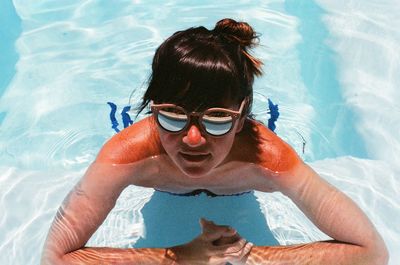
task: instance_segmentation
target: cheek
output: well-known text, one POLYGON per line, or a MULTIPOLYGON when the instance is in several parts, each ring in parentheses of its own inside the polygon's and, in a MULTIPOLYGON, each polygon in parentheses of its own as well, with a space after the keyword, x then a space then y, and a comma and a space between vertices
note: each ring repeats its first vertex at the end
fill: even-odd
POLYGON ((228 155, 229 152, 232 147, 235 135, 234 134, 232 135, 228 135, 224 137, 218 139, 213 140, 213 144, 215 152, 220 156, 224 156, 228 155))
POLYGON ((169 153, 171 152, 169 151, 175 150, 177 145, 179 144, 180 138, 179 134, 175 135, 174 134, 166 133, 162 131, 159 131, 159 135, 161 143, 165 150, 169 153))

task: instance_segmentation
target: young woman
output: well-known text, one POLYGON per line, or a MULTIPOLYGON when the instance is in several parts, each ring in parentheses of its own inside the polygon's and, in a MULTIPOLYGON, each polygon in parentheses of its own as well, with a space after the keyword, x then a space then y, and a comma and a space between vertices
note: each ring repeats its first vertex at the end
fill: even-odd
POLYGON ((248 50, 256 44, 257 36, 248 24, 230 19, 223 19, 217 23, 213 30, 199 27, 176 32, 157 49, 152 64, 152 74, 139 111, 150 105, 151 115, 118 133, 105 144, 85 175, 68 196, 61 207, 50 230, 44 249, 42 264, 227 264, 359 264, 386 264, 388 258, 384 242, 364 213, 346 196, 326 182, 297 156, 294 150, 261 123, 251 117, 253 77, 261 74, 261 62, 249 54, 248 50), (266 192, 280 191, 294 201, 313 223, 334 240, 291 246, 256 246, 248 242, 231 227, 218 225, 210 221, 201 220, 202 233, 188 243, 163 249, 157 248, 137 248, 125 249, 84 247, 87 241, 105 219, 119 195, 129 185, 137 185, 175 194, 191 195, 204 192, 211 196, 242 194, 254 190, 266 192))

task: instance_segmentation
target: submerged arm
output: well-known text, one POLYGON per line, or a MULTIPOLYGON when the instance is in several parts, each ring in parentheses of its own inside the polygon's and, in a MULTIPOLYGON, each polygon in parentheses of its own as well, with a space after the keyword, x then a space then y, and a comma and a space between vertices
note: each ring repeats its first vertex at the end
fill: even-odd
POLYGON ((119 195, 125 187, 130 184, 130 176, 133 172, 129 172, 128 168, 115 170, 112 165, 106 165, 94 163, 79 183, 74 188, 67 197, 58 211, 49 233, 44 247, 41 264, 162 264, 169 261, 165 256, 165 249, 125 249, 94 247, 85 247, 86 242, 101 224, 114 206, 119 195))
POLYGON ((364 265, 371 264, 380 265, 387 264, 388 256, 384 242, 370 221, 357 205, 348 197, 322 179, 312 168, 301 162, 291 174, 285 175, 273 174, 272 179, 279 191, 288 196, 307 216, 319 229, 335 240, 329 241, 289 246, 265 247, 253 247, 247 264, 322 264, 327 265, 332 264, 336 265, 345 264, 353 265, 360 264, 364 265))
POLYGON ((125 249, 100 247, 85 247, 86 242, 101 224, 114 206, 119 195, 125 187, 129 185, 132 172, 129 167, 123 166, 117 170, 111 165, 94 163, 82 179, 70 193, 61 206, 52 225, 44 247, 41 264, 46 265, 101 264, 128 264, 132 265, 179 264, 224 264, 228 262, 236 262, 243 259, 250 251, 252 245, 236 235, 236 241, 222 246, 217 246, 212 243, 222 237, 231 237, 233 232, 230 228, 222 226, 217 227, 212 231, 205 231, 189 243, 173 247, 179 254, 174 253, 171 248, 142 248, 138 249, 130 248, 125 249))

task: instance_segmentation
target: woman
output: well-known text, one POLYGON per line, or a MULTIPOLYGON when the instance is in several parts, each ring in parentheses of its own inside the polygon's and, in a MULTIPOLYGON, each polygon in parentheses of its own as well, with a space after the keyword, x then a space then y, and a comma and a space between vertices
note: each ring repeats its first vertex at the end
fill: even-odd
POLYGON ((248 53, 248 49, 256 44, 257 36, 247 23, 224 18, 211 30, 201 27, 176 32, 157 49, 152 65, 152 75, 140 108, 141 112, 149 103, 152 115, 118 133, 103 146, 95 162, 65 200, 57 215, 47 238, 42 259, 42 264, 224 264, 228 262, 232 264, 358 264, 386 264, 388 258, 384 242, 364 213, 346 196, 327 183, 298 157, 294 150, 266 127, 251 117, 252 89, 254 77, 261 74, 261 62, 248 53), (334 240, 293 246, 254 246, 243 238, 232 228, 215 224, 206 220, 201 220, 202 233, 189 243, 164 249, 154 248, 121 249, 109 248, 84 248, 85 244, 113 207, 120 193, 129 185, 152 187, 160 191, 188 195, 204 192, 211 196, 239 194, 254 190, 266 192, 279 191, 291 198, 313 223, 334 240))

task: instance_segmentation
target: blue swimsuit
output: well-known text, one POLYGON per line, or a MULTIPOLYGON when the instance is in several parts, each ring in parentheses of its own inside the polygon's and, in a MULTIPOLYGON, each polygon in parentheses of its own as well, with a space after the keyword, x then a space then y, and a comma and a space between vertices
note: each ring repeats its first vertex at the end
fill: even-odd
POLYGON ((154 189, 159 192, 164 192, 172 195, 179 196, 195 196, 199 195, 203 193, 207 195, 209 197, 228 196, 237 196, 242 195, 248 193, 252 192, 250 191, 248 191, 240 193, 235 194, 223 195, 216 194, 208 190, 204 189, 200 189, 194 190, 190 192, 186 193, 173 193, 165 191, 154 189))

